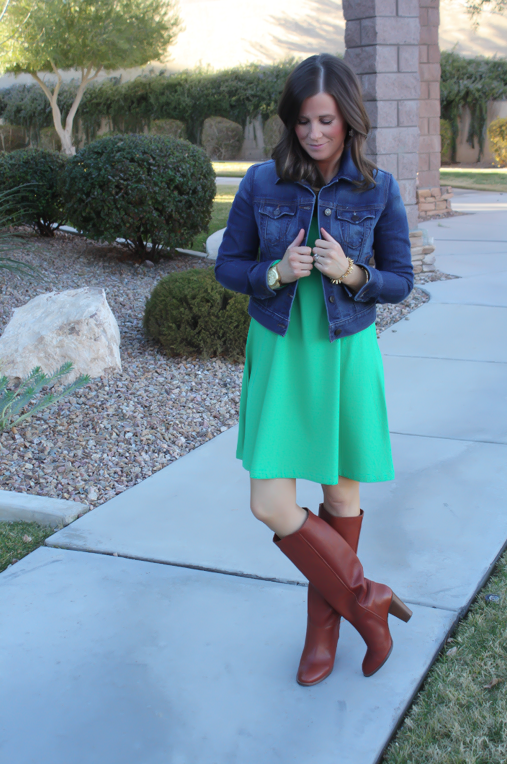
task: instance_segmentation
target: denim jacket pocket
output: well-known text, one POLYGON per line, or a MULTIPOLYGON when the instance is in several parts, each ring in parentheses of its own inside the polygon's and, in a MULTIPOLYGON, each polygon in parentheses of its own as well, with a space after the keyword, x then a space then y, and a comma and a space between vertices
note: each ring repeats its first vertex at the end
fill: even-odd
POLYGON ((336 216, 341 232, 342 242, 345 244, 346 254, 354 259, 358 258, 364 243, 372 230, 376 216, 374 210, 352 210, 336 209, 336 216))
POLYGON ((269 202, 262 202, 259 207, 261 249, 266 249, 271 256, 278 257, 282 257, 287 247, 297 234, 297 204, 269 202))

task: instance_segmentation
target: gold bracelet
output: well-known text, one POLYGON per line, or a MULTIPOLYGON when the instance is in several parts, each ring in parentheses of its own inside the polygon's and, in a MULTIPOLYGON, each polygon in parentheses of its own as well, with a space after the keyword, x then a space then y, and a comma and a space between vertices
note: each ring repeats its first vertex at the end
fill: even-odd
POLYGON ((350 257, 346 257, 349 263, 347 270, 343 273, 341 277, 337 279, 330 279, 332 283, 336 285, 342 283, 343 279, 351 274, 355 263, 354 262, 350 257))

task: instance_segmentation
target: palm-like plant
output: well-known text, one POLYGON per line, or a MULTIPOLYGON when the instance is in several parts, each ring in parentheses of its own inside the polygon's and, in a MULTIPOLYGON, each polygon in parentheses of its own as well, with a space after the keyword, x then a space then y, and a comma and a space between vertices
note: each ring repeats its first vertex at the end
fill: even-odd
POLYGON ((73 367, 72 362, 66 362, 55 372, 50 376, 42 372, 41 367, 35 367, 31 372, 19 385, 16 389, 7 390, 8 378, 4 376, 0 377, 0 432, 12 428, 43 409, 58 402, 63 397, 82 387, 90 381, 89 375, 81 375, 57 394, 49 393, 44 396, 31 408, 22 413, 23 409, 27 407, 33 397, 39 393, 46 386, 52 386, 56 381, 70 372, 73 367))

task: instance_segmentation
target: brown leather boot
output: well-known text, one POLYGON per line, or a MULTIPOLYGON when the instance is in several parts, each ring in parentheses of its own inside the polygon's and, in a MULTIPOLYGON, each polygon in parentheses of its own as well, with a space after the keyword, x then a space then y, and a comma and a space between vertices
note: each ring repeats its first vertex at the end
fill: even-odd
MULTIPOLYGON (((298 683, 305 686, 311 686, 324 680, 333 670, 339 634, 341 617, 310 582, 308 589, 308 611, 306 639, 297 674, 298 683)), ((330 525, 346 541, 356 554, 364 512, 360 510, 360 515, 352 517, 337 517, 330 514, 321 502, 319 509, 319 517, 330 525)))
POLYGON ((363 638, 368 647, 362 666, 364 676, 371 676, 385 663, 392 650, 392 639, 388 625, 388 613, 405 621, 410 619, 412 612, 393 592, 388 586, 366 579, 359 559, 346 541, 323 520, 307 510, 306 522, 299 530, 281 539, 275 534, 273 540, 281 550, 309 580, 334 610, 351 623, 363 638))

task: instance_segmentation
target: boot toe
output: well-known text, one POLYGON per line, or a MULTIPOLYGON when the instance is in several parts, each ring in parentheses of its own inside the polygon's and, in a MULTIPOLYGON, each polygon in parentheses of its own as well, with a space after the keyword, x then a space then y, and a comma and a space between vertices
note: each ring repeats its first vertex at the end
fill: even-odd
POLYGON ((379 655, 379 652, 369 649, 367 651, 362 666, 363 673, 365 677, 373 676, 385 663, 391 654, 393 647, 392 637, 390 646, 387 652, 379 655))

